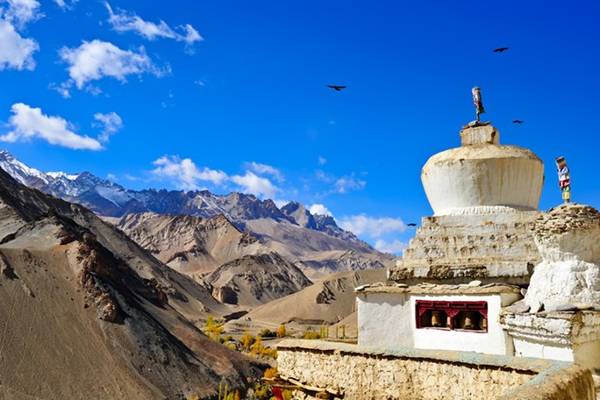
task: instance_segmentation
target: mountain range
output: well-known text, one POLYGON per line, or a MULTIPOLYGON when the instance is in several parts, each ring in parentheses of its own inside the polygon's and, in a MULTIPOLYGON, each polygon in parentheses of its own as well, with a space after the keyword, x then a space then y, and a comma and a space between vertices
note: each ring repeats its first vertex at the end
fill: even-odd
POLYGON ((0 333, 0 399, 43 399, 102 398, 153 399, 216 398, 222 383, 241 388, 260 376, 263 365, 206 337, 199 328, 200 320, 209 314, 227 313, 227 306, 217 301, 206 287, 163 264, 119 230, 82 206, 64 201, 26 187, 0 170, 0 333))
POLYGON ((247 232, 263 245, 291 262, 298 264, 309 277, 317 277, 335 271, 381 268, 393 261, 392 256, 379 252, 353 234, 340 228, 332 216, 312 214, 299 202, 291 202, 280 208, 270 199, 262 200, 253 195, 235 192, 225 195, 214 194, 207 190, 184 191, 178 190, 131 190, 108 180, 100 178, 88 172, 73 174, 62 172, 42 172, 23 163, 6 151, 0 151, 0 167, 21 183, 67 201, 83 205, 99 215, 112 218, 115 224, 129 215, 149 212, 160 215, 186 215, 209 219, 222 215, 241 232, 247 232))

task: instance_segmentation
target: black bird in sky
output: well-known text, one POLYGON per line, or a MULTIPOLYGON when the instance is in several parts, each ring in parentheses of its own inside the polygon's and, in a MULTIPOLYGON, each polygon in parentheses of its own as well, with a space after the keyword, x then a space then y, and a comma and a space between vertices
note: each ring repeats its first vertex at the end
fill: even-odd
POLYGON ((509 47, 498 47, 500 48, 496 48, 492 51, 496 53, 501 53, 506 51, 509 50, 509 47))
POLYGON ((340 91, 347 88, 346 87, 345 85, 335 85, 331 84, 333 85, 327 85, 327 87, 332 89, 336 91, 340 91))
POLYGON ((407 226, 412 227, 416 227, 417 224, 415 223, 408 223, 407 226))
POLYGON ((512 121, 514 124, 522 124, 525 122, 522 120, 516 119, 512 121))

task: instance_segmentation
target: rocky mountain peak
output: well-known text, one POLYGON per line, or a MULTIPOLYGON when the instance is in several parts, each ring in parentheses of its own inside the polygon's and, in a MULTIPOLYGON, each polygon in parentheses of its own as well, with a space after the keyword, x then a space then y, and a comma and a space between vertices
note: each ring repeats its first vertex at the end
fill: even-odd
POLYGON ((297 224, 303 227, 311 229, 318 229, 313 215, 302 204, 298 202, 292 201, 287 204, 281 208, 281 212, 291 218, 297 224))

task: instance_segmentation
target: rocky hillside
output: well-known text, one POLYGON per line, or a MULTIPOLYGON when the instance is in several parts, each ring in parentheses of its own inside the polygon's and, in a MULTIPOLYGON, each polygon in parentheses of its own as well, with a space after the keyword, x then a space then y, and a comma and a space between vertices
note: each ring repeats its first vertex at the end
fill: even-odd
POLYGON ((128 214, 117 221, 116 226, 124 232, 141 246, 148 250, 159 259, 178 271, 194 277, 200 278, 204 274, 211 272, 223 264, 247 255, 255 254, 268 253, 269 249, 261 244, 258 239, 249 233, 241 231, 225 217, 221 215, 210 218, 204 218, 185 215, 173 216, 147 212, 138 214, 128 214))
MULTIPOLYGON (((290 262, 300 263, 309 274, 321 275, 349 268, 378 268, 391 261, 391 256, 380 253, 351 233, 340 228, 331 216, 313 215, 300 204, 292 202, 279 209, 271 199, 261 200, 252 195, 237 193, 225 195, 216 195, 208 191, 129 190, 117 184, 97 177, 90 173, 68 174, 61 172, 45 173, 25 165, 3 150, 0 154, 0 167, 22 183, 68 201, 84 205, 99 215, 121 218, 126 215, 149 212, 165 215, 189 215, 208 219, 222 215, 242 231, 251 233, 272 250, 279 253, 290 262), (338 262, 340 255, 346 255, 345 261, 338 262)), ((192 261, 188 266, 195 269, 199 264, 192 261)), ((193 259, 204 257, 190 253, 193 259)), ((256 254, 250 251, 246 254, 256 254)))
POLYGON ((213 287, 213 295, 220 301, 227 304, 235 304, 248 307, 257 306, 299 291, 312 284, 299 268, 288 262, 276 253, 256 255, 248 255, 224 264, 206 277, 205 281, 213 287))
POLYGON ((355 299, 354 288, 363 284, 386 281, 384 269, 363 271, 345 272, 334 274, 298 292, 256 308, 240 320, 231 324, 242 324, 246 321, 253 324, 277 327, 280 323, 292 323, 313 325, 332 324, 341 321, 347 317, 354 311, 355 299))
POLYGON ((211 291, 216 299, 223 303, 246 307, 255 306, 295 292, 311 284, 310 281, 298 267, 271 250, 251 234, 241 231, 222 215, 206 219, 192 216, 170 216, 151 213, 125 215, 116 225, 136 242, 174 269, 191 277, 211 291))
POLYGON ((81 398, 174 399, 197 395, 201 398, 216 396, 219 383, 223 378, 232 386, 237 386, 258 374, 258 368, 248 359, 210 340, 195 326, 195 322, 207 314, 224 312, 208 291, 189 278, 171 269, 149 254, 123 234, 83 207, 59 200, 22 185, 0 170, 0 305, 0 377, 0 398, 15 399, 35 398, 54 399, 81 398))

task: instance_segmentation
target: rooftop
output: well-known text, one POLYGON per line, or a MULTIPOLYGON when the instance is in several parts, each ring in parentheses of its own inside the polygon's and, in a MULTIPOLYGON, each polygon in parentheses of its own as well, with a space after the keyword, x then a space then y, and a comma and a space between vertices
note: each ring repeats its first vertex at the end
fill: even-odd
POLYGON ((518 286, 498 283, 493 283, 482 285, 480 281, 473 281, 468 284, 459 284, 455 285, 449 284, 436 284, 424 283, 410 286, 403 284, 392 284, 378 283, 359 286, 355 290, 356 294, 379 293, 396 293, 419 294, 459 294, 474 295, 493 294, 516 293, 520 293, 520 289, 518 286))

